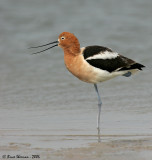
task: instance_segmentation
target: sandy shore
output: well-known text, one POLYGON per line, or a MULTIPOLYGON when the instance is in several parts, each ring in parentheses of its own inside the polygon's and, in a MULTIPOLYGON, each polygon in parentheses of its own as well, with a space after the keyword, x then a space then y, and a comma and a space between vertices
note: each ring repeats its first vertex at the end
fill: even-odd
MULTIPOLYGON (((37 156, 41 157, 36 159, 49 160, 100 160, 150 160, 152 159, 152 138, 150 135, 149 137, 143 138, 136 140, 132 140, 126 139, 116 140, 108 142, 96 143, 89 143, 87 147, 71 148, 67 148, 55 150, 56 149, 46 148, 34 148, 28 143, 9 143, 9 145, 5 146, 0 146, 1 155, 0 155, 3 160, 2 156, 4 155, 8 156, 9 155, 14 156, 18 155, 22 156, 26 156, 30 157, 25 159, 32 159, 32 155, 39 155, 37 156)), ((18 159, 16 158, 11 158, 14 159, 18 159)), ((21 158, 24 159, 26 158, 21 158)))

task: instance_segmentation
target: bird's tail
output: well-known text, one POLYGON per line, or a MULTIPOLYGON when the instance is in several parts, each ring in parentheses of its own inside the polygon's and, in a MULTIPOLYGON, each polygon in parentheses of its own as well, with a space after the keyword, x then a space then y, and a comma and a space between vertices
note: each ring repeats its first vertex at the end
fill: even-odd
POLYGON ((139 63, 133 63, 135 64, 131 65, 130 69, 136 69, 143 70, 141 69, 145 67, 145 66, 139 63))
MULTIPOLYGON (((145 67, 145 66, 139 63, 135 63, 131 65, 127 68, 126 66, 126 70, 128 70, 128 72, 122 75, 126 77, 130 77, 131 75, 139 70, 143 70, 141 69, 145 67)), ((123 67, 123 69, 124 69, 124 68, 123 67)))
POLYGON ((144 68, 145 66, 139 63, 136 63, 136 62, 128 66, 123 67, 120 69, 118 70, 120 71, 122 71, 127 70, 125 71, 130 70, 134 70, 135 69, 142 70, 143 66, 144 68))

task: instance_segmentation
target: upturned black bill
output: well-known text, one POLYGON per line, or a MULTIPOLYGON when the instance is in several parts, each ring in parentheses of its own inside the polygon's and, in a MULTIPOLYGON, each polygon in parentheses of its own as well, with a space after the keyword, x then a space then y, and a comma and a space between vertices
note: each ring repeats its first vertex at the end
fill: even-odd
POLYGON ((55 41, 47 44, 46 44, 38 46, 31 47, 28 49, 34 48, 38 48, 46 46, 52 44, 57 43, 57 44, 54 45, 41 51, 39 51, 31 54, 37 54, 48 50, 54 47, 58 46, 58 42, 59 41, 55 41))

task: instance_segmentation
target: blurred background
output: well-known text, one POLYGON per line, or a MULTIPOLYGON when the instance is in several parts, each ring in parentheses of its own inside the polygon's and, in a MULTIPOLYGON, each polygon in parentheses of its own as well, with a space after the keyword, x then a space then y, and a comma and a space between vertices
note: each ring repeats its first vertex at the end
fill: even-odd
POLYGON ((101 118, 102 119, 101 128, 101 132, 103 136, 103 140, 118 139, 115 135, 121 135, 120 137, 132 135, 152 135, 152 76, 151 72, 152 66, 152 0, 147 0, 88 0, 0 0, 0 123, 0 129, 4 136, 0 135, 1 145, 9 145, 10 143, 25 142, 29 142, 33 148, 37 146, 55 148, 80 146, 80 144, 86 144, 90 142, 96 142, 96 133, 97 97, 92 84, 81 82, 70 74, 64 66, 63 51, 57 47, 43 53, 35 55, 30 54, 40 49, 27 49, 30 47, 48 43, 57 40, 60 33, 66 31, 74 33, 78 38, 82 47, 89 45, 101 45, 106 46, 117 52, 137 61, 146 66, 143 72, 138 73, 130 78, 118 77, 112 80, 102 83, 98 85, 103 103, 101 118), (71 135, 71 139, 66 138, 66 135, 71 135), (84 135, 80 137, 73 135, 84 135))

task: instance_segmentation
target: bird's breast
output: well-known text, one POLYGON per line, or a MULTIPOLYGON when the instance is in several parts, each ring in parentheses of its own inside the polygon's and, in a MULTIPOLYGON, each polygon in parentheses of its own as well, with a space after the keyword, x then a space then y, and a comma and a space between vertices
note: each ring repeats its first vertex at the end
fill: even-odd
POLYGON ((89 83, 96 83, 96 75, 94 71, 93 72, 93 67, 88 64, 84 59, 83 55, 81 54, 75 56, 75 55, 68 54, 64 54, 64 58, 65 64, 68 70, 75 76, 81 80, 89 83))

